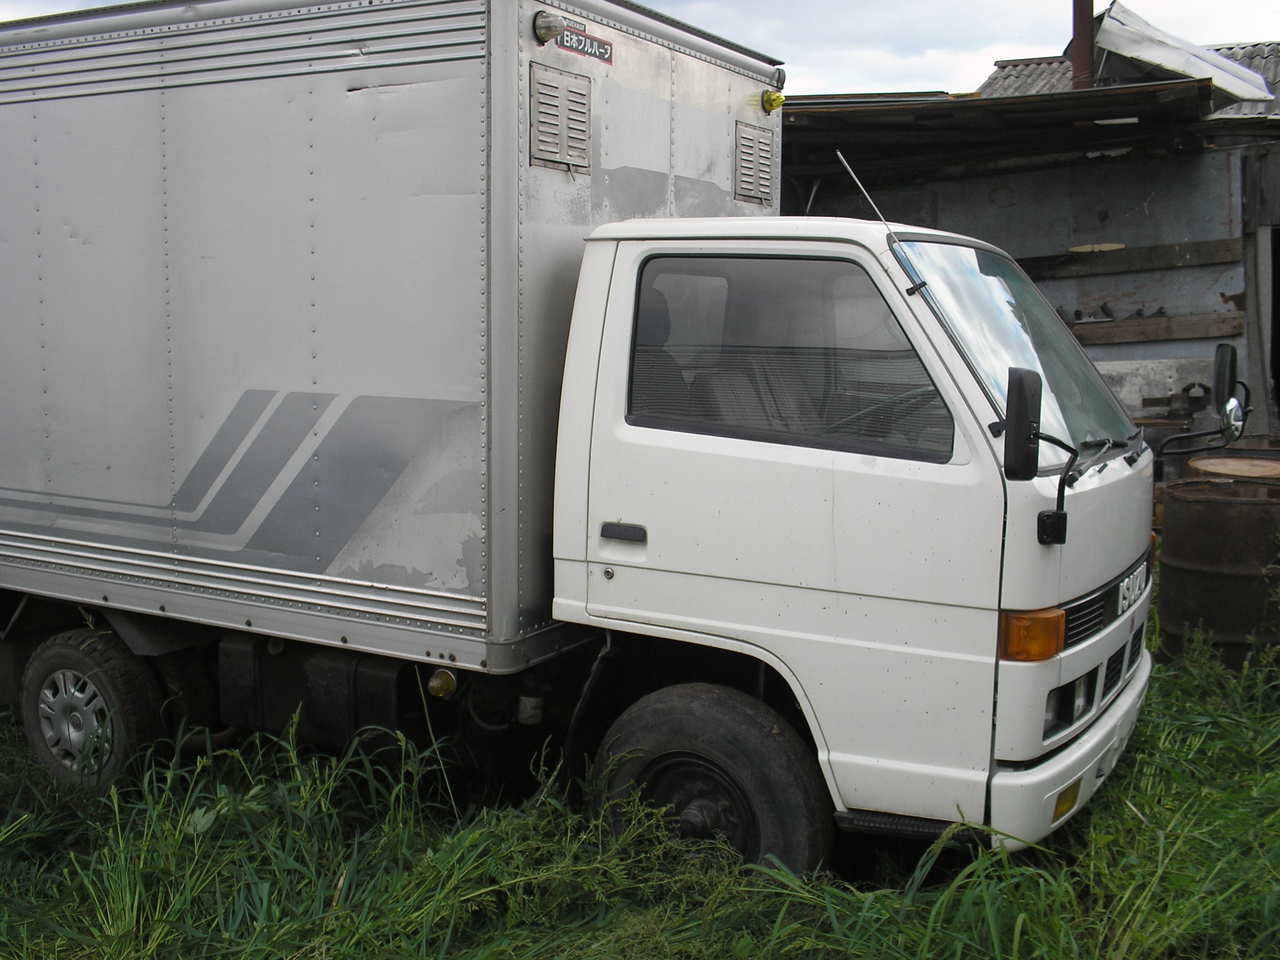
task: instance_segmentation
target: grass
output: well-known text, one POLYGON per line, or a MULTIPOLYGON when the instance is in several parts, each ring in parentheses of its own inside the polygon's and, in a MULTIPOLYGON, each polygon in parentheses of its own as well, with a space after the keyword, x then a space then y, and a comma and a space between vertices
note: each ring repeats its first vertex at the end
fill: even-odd
POLYGON ((873 844, 849 844, 841 875, 794 876, 776 867, 743 868, 722 847, 674 843, 655 815, 642 813, 620 838, 546 788, 518 807, 457 809, 445 788, 446 774, 435 754, 400 743, 394 764, 371 762, 356 749, 336 758, 303 753, 288 740, 263 739, 186 762, 152 759, 138 785, 97 798, 55 793, 23 757, 16 732, 4 723, 0 749, 0 956, 41 958, 262 957, 650 958, 819 957, 916 958, 1236 958, 1277 956, 1280 939, 1280 676, 1273 661, 1228 673, 1199 645, 1174 664, 1158 667, 1130 752, 1090 807, 1037 851, 970 855, 929 848, 907 865, 873 844))

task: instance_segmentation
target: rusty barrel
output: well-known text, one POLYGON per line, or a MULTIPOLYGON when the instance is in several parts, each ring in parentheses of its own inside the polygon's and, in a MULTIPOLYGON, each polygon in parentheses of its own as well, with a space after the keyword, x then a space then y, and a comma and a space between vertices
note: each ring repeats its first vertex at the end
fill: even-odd
POLYGON ((1246 434, 1231 443, 1228 447, 1224 448, 1225 451, 1238 453, 1242 455, 1280 455, 1280 440, 1268 434, 1246 434))
POLYGON ((1226 447, 1190 457, 1184 469, 1184 478, 1215 477, 1232 477, 1271 480, 1280 478, 1280 441, 1268 435, 1253 434, 1241 437, 1226 447))
POLYGON ((1277 604, 1272 595, 1280 586, 1280 480, 1220 478, 1180 480, 1166 484, 1164 494, 1163 537, 1160 550, 1159 617, 1167 651, 1177 652, 1198 626, 1203 628, 1228 662, 1237 665, 1244 659, 1249 636, 1270 643, 1277 643, 1277 604))
POLYGON ((1280 479, 1280 456, 1252 456, 1241 454, 1223 454, 1201 455, 1189 459, 1185 473, 1185 478, 1210 478, 1214 477, 1276 481, 1280 479))

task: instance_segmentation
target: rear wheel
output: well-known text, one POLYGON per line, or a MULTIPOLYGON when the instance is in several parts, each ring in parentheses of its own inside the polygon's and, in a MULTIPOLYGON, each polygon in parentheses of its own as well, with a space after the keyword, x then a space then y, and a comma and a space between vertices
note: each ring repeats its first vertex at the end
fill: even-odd
POLYGON ((21 714, 25 735, 38 761, 60 782, 102 788, 121 776, 132 756, 163 733, 161 687, 149 665, 109 631, 83 628, 60 633, 46 640, 35 650, 24 670, 21 693, 21 714))
POLYGON ((797 873, 814 869, 829 858, 833 831, 832 807, 815 756, 791 726, 770 707, 734 689, 717 685, 694 683, 668 687, 645 696, 627 709, 608 730, 596 760, 606 775, 606 801, 616 819, 621 800, 635 787, 647 803, 666 809, 673 827, 684 837, 722 836, 750 862, 772 854, 797 873))

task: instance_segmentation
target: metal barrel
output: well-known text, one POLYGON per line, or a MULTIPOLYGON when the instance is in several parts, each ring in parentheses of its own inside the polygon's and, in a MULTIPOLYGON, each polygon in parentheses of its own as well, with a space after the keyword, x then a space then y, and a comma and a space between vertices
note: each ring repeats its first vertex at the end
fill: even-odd
POLYGON ((1225 477, 1280 480, 1280 441, 1267 435, 1245 435, 1226 447, 1189 458, 1182 473, 1184 478, 1225 477))
POLYGON ((1167 483, 1164 492, 1163 538, 1160 550, 1160 619, 1166 653, 1177 653, 1197 628, 1203 628, 1227 662, 1237 666, 1244 660, 1250 636, 1267 643, 1277 643, 1280 609, 1272 595, 1280 583, 1280 480, 1220 478, 1183 480, 1167 483))
POLYGON ((1280 456, 1271 456, 1265 457, 1236 454, 1226 454, 1224 450, 1220 453, 1202 455, 1190 458, 1185 473, 1186 479, 1215 477, 1242 479, 1280 480, 1280 456))

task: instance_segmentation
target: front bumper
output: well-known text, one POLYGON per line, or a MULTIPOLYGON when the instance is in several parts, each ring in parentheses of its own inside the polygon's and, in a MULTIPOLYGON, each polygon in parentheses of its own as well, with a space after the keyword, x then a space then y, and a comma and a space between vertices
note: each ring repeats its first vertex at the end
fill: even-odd
POLYGON ((1041 839, 1068 820, 1085 805, 1111 771, 1130 738, 1149 682, 1152 665, 1150 653, 1144 649, 1137 669, 1100 717, 1073 742, 1040 764, 1019 769, 998 768, 991 781, 991 826, 1001 837, 1000 843, 1008 850, 1020 849, 1041 839), (1070 811, 1055 822, 1053 815, 1056 796, 1078 778, 1082 779, 1079 797, 1070 811))

